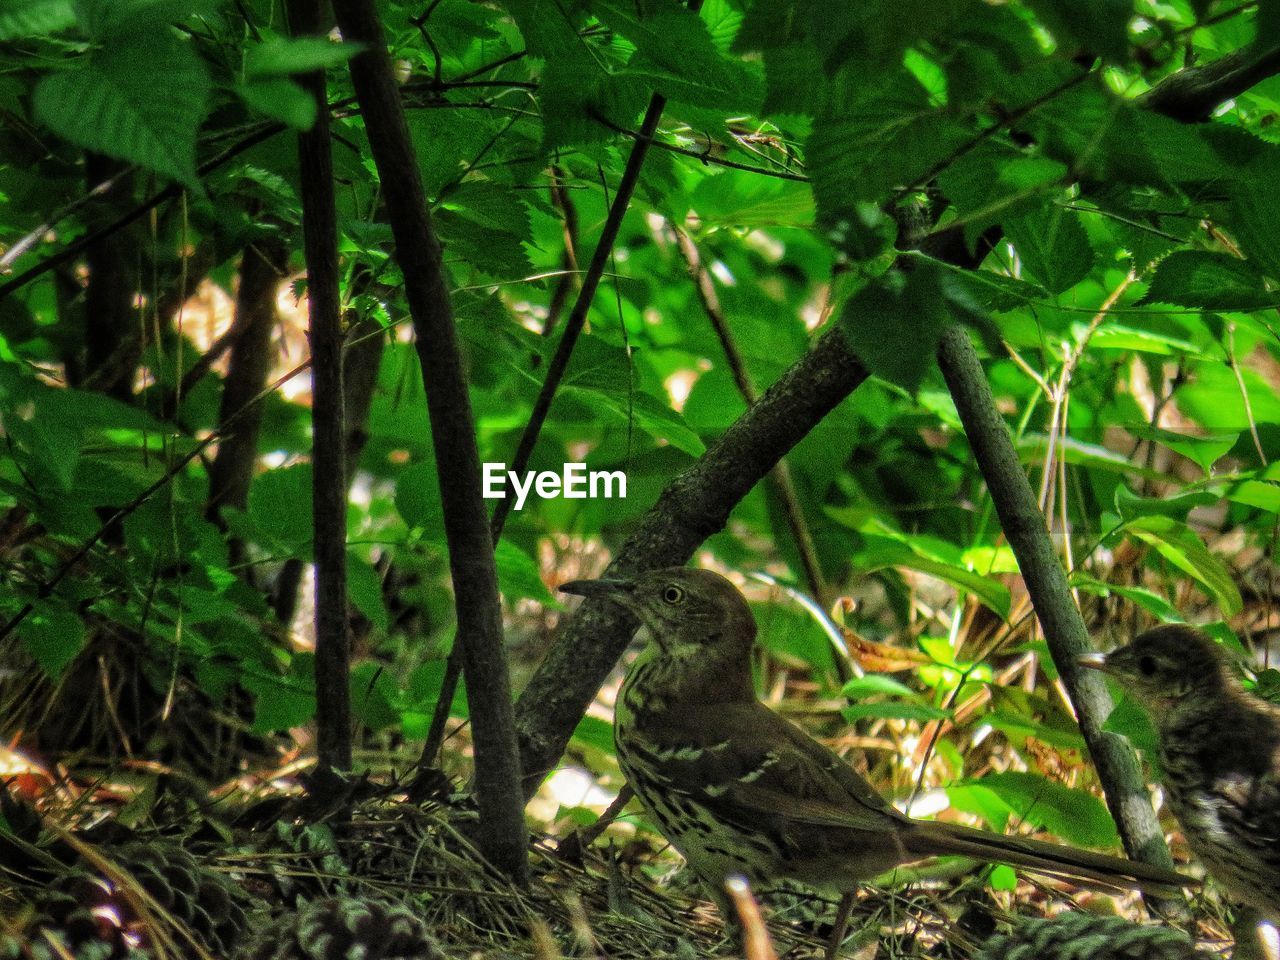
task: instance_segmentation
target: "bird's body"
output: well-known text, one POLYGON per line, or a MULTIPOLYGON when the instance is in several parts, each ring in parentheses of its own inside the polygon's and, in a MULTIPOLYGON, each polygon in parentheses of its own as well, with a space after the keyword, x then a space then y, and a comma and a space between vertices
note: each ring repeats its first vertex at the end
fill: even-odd
POLYGON ((1280 921, 1280 707, 1247 694, 1220 648, 1207 635, 1184 625, 1166 625, 1147 632, 1113 653, 1082 658, 1081 664, 1111 673, 1149 710, 1159 736, 1159 758, 1169 807, 1180 823, 1188 844, 1208 871, 1232 897, 1252 907, 1273 922, 1280 921))
POLYGON ((1110 885, 1150 885, 1166 891, 1183 879, 1170 871, 1099 854, 937 822, 915 821, 896 810, 838 755, 759 702, 754 693, 749 657, 757 629, 746 600, 729 581, 707 570, 672 568, 646 573, 632 580, 579 581, 562 587, 566 592, 609 597, 634 612, 649 633, 649 641, 629 670, 615 705, 615 741, 622 770, 664 835, 678 849, 723 907, 723 880, 736 873, 764 886, 785 878, 841 893, 894 867, 938 855, 962 855, 1110 885))

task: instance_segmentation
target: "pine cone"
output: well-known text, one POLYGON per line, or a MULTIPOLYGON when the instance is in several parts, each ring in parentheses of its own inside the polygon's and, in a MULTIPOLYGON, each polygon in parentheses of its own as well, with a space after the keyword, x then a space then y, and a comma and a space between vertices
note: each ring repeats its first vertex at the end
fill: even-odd
POLYGON ((320 900, 304 906, 287 919, 284 930, 277 928, 243 954, 241 960, 345 960, 356 955, 366 960, 447 960, 431 936, 425 923, 406 906, 363 898, 342 897, 320 900))
POLYGON ((1209 960, 1209 955, 1195 950, 1192 941, 1180 931, 1168 927, 1136 925, 1116 916, 1102 916, 1071 911, 1049 919, 1031 919, 1020 922, 1010 934, 993 936, 986 941, 974 960, 1209 960))
POLYGON ((111 900, 110 888, 97 878, 84 873, 77 873, 66 876, 62 889, 50 889, 40 897, 36 905, 38 911, 19 938, 11 936, 0 942, 0 957, 28 957, 32 960, 56 960, 69 956, 81 960, 146 960, 148 953, 136 948, 127 935, 125 927, 117 913, 109 907, 111 900))
POLYGON ((192 855, 174 844, 165 842, 138 843, 122 846, 117 857, 148 894, 215 954, 228 955, 236 948, 247 921, 243 895, 229 879, 200 865, 192 855))

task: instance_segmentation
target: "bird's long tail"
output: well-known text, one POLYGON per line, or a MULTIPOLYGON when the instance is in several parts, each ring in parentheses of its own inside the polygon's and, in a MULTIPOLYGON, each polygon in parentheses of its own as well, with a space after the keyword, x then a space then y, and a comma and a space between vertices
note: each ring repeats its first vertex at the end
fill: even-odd
POLYGON ((1169 869, 1086 850, 1031 839, 991 833, 954 824, 934 821, 913 821, 912 828, 903 838, 906 849, 922 857, 952 854, 1020 867, 1036 872, 1078 880, 1091 881, 1109 887, 1136 887, 1148 893, 1170 895, 1184 887, 1197 885, 1197 881, 1169 869))

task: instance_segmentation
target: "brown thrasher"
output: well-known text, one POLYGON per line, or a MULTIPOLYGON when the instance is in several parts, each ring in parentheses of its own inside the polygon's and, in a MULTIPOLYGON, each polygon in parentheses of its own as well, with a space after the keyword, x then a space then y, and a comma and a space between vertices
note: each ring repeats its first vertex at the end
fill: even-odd
POLYGON ((1280 707, 1246 693, 1222 648, 1200 631, 1184 625, 1164 625, 1148 631, 1110 654, 1086 654, 1078 663, 1114 675, 1150 713, 1159 736, 1159 760, 1169 805, 1190 847, 1210 873, 1232 897, 1255 909, 1268 920, 1280 923, 1280 707))
POLYGON ((749 663, 757 626, 745 598, 727 579, 707 570, 669 567, 632 578, 568 582, 559 589, 567 593, 611 599, 636 615, 650 639, 631 667, 615 703, 615 745, 623 772, 665 837, 684 855, 727 917, 731 917, 722 885, 727 877, 740 874, 756 886, 788 878, 841 894, 895 866, 939 855, 959 855, 1112 886, 1133 885, 1165 892, 1190 881, 1169 870, 1091 852, 944 823, 914 820, 896 810, 834 752, 757 701, 749 663))

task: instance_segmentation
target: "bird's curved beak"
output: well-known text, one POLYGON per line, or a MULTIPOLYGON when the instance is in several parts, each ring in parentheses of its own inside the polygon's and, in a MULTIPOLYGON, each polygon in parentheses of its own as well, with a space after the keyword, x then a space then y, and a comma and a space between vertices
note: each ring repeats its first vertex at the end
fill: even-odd
POLYGON ((1087 668, 1106 672, 1108 668, 1107 658, 1105 654, 1097 652, 1091 652, 1078 657, 1076 661, 1078 665, 1087 668))

